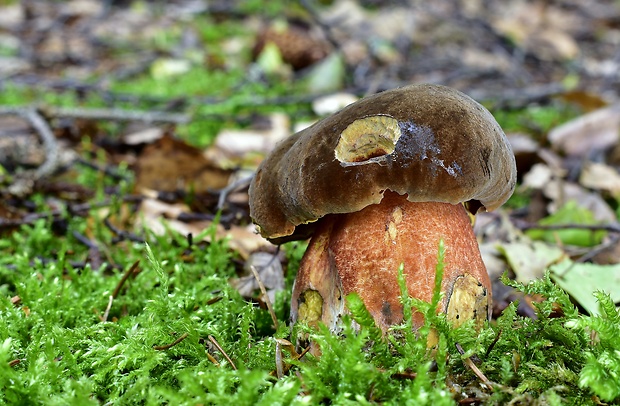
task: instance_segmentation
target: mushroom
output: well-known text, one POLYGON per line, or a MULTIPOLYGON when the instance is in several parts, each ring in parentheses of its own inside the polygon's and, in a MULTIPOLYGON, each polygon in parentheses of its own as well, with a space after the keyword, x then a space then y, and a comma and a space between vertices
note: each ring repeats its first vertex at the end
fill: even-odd
MULTIPOLYGON (((353 291, 358 294, 380 328, 385 332, 392 325, 402 322, 403 313, 397 277, 402 263, 409 295, 428 302, 432 299, 439 242, 443 239, 445 250, 441 308, 455 325, 473 319, 478 327, 490 317, 491 285, 473 230, 471 217, 480 209, 492 210, 504 203, 513 192, 516 181, 515 159, 505 135, 489 111, 465 94, 444 86, 423 84, 394 89, 364 98, 281 142, 261 164, 250 186, 250 214, 262 236, 275 243, 312 237, 303 258, 294 284, 291 307, 291 322, 324 323, 333 331, 338 331, 340 317, 346 310, 344 297, 353 291)), ((418 328, 423 322, 422 314, 414 312, 413 323, 418 328)))

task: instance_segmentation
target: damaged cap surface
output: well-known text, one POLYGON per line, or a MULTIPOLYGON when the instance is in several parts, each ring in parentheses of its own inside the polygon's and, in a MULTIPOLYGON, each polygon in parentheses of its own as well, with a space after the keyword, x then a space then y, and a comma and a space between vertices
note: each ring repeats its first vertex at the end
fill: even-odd
POLYGON ((517 180, 514 156, 503 131, 489 112, 473 99, 454 89, 442 86, 425 84, 403 87, 367 97, 283 141, 260 165, 250 187, 250 214, 263 236, 271 240, 305 238, 304 229, 312 228, 312 223, 327 214, 355 212, 381 201, 384 192, 388 190, 407 195, 408 200, 414 202, 436 201, 455 204, 475 200, 487 210, 493 210, 505 202, 513 192, 517 180))

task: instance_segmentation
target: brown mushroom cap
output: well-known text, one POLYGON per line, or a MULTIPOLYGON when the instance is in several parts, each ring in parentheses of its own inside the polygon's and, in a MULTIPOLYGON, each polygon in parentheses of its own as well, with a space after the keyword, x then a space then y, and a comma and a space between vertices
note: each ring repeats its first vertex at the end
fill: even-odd
POLYGON ((505 135, 489 111, 468 96, 454 89, 437 85, 421 84, 395 89, 364 98, 285 140, 262 162, 250 187, 250 214, 263 236, 277 241, 307 238, 303 225, 314 222, 327 214, 356 212, 367 206, 380 202, 386 189, 406 196, 413 202, 435 201, 456 204, 462 202, 477 201, 487 210, 493 210, 505 202, 513 192, 516 181, 515 159, 505 135))

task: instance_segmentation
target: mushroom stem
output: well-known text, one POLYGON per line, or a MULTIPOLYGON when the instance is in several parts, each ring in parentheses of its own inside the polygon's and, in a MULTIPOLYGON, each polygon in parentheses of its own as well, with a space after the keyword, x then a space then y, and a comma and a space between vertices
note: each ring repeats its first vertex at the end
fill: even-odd
MULTIPOLYGON (((406 197, 386 190, 382 202, 353 213, 326 216, 322 218, 302 260, 293 291, 291 314, 291 322, 304 321, 311 324, 321 321, 333 331, 338 331, 339 318, 345 311, 344 296, 355 291, 361 298, 377 324, 385 332, 392 325, 402 322, 403 314, 397 277, 399 267, 402 263, 409 295, 428 302, 432 299, 439 242, 442 238, 445 246, 444 271, 442 290, 445 294, 440 307, 456 325, 473 318, 479 327, 489 317, 491 286, 468 215, 463 205, 434 202, 409 202, 406 197)), ((423 324, 423 314, 414 311, 413 323, 416 328, 423 324)))

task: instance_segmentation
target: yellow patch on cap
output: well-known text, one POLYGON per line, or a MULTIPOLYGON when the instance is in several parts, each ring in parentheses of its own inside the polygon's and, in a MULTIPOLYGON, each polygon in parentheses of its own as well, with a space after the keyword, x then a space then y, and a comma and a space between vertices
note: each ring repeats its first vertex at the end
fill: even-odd
POLYGON ((356 165, 373 162, 379 162, 381 158, 394 152, 397 143, 401 135, 401 130, 397 120, 392 117, 385 115, 378 115, 359 119, 351 123, 341 134, 337 145, 335 149, 335 157, 344 165, 356 165))

